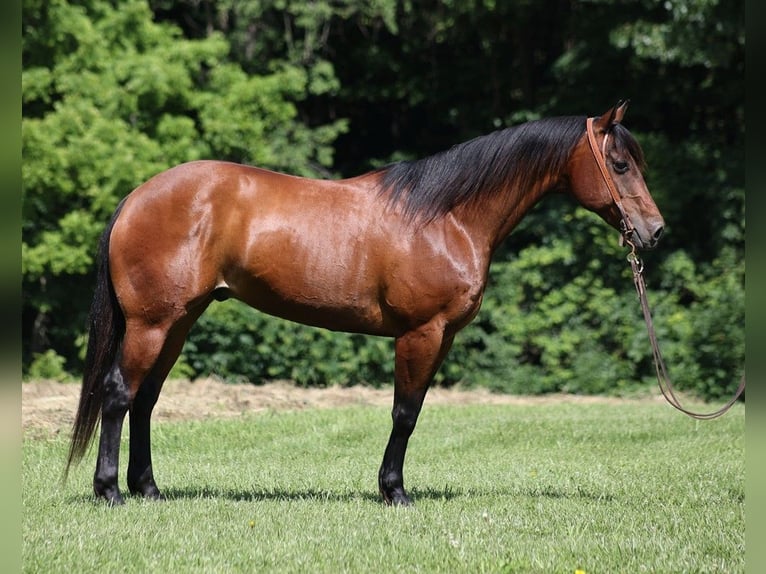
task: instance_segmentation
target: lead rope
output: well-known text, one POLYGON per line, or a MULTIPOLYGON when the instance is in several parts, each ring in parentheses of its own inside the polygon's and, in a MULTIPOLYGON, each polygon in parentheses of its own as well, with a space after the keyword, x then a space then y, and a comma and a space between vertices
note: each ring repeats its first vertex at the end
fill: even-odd
POLYGON ((745 387, 745 375, 743 374, 739 385, 733 397, 718 410, 708 413, 700 413, 688 410, 682 406, 676 395, 660 350, 654 327, 646 292, 646 288, 643 276, 644 265, 637 253, 636 247, 631 240, 634 229, 622 206, 619 196, 606 166, 605 157, 606 140, 603 153, 599 153, 593 128, 594 118, 588 118, 586 125, 589 143, 604 180, 621 216, 621 230, 624 242, 632 249, 627 258, 631 266, 634 284, 639 298, 651 345, 658 385, 664 397, 670 405, 685 414, 697 420, 710 420, 721 416, 732 407, 744 391, 745 387))
POLYGON ((702 420, 708 420, 716 418, 722 415, 732 407, 741 395, 745 388, 745 378, 743 374, 737 390, 732 398, 718 410, 708 413, 700 413, 688 410, 682 406, 676 395, 668 374, 666 366, 659 347, 648 302, 643 274, 643 263, 637 254, 635 246, 626 238, 626 243, 630 244, 631 250, 627 258, 633 273, 633 279, 639 298, 651 345, 656 373, 659 387, 663 395, 669 404, 678 410, 695 419, 702 420))

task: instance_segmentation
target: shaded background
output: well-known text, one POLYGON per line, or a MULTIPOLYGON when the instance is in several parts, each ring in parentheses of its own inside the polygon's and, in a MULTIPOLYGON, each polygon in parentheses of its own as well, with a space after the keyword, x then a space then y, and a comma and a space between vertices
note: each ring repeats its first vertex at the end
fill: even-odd
MULTIPOLYGON (((744 368, 744 104, 745 2, 712 0, 444 1, 345 0, 306 2, 283 0, 102 1, 24 0, 23 6, 22 232, 23 366, 26 377, 75 378, 82 367, 97 238, 120 198, 155 173, 180 162, 202 158, 226 159, 312 177, 350 177, 395 160, 422 157, 492 130, 551 115, 599 115, 622 98, 632 99, 625 123, 641 143, 649 163, 647 183, 666 219, 667 230, 659 249, 646 255, 648 288, 661 345, 676 385, 711 399, 732 393, 744 368)), ((497 252, 484 305, 476 321, 462 332, 436 379, 442 384, 479 384, 510 392, 625 393, 654 383, 650 349, 624 255, 613 229, 566 199, 550 197, 534 209, 497 252)), ((213 305, 194 328, 174 374, 189 377, 214 375, 239 382, 286 378, 307 385, 391 382, 393 367, 391 340, 307 328, 273 319, 234 302, 213 305)))

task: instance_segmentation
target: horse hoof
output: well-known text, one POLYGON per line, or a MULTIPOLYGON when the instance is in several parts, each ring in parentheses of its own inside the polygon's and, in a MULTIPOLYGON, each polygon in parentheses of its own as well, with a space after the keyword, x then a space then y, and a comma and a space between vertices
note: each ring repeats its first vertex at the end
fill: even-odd
POLYGON ((143 486, 130 488, 130 492, 134 495, 141 496, 147 499, 161 501, 166 499, 155 484, 148 484, 143 486))
POLYGON ((117 488, 102 492, 96 492, 96 497, 102 500, 109 506, 120 506, 125 504, 124 499, 117 488))
POLYGON ((413 502, 407 494, 402 490, 397 489, 389 493, 385 492, 381 492, 384 502, 388 506, 412 506, 413 502))

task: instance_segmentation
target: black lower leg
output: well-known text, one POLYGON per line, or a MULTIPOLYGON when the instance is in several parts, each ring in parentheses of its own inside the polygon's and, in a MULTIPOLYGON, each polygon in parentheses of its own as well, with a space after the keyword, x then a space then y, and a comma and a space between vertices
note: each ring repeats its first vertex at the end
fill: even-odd
POLYGON ((128 487, 131 493, 154 499, 161 499, 162 495, 154 480, 152 467, 150 433, 150 417, 158 395, 156 384, 147 380, 140 388, 131 406, 129 419, 130 429, 130 435, 129 462, 127 476, 128 487))
POLYGON ((379 489, 384 500, 387 504, 400 505, 408 505, 412 503, 404 488, 403 479, 403 467, 408 441, 415 427, 422 403, 422 399, 417 401, 403 402, 397 401, 392 412, 393 427, 379 472, 379 489))
POLYGON ((101 429, 97 462, 93 483, 94 492, 97 497, 103 498, 111 504, 120 504, 124 502, 118 485, 119 451, 123 422, 129 406, 129 391, 118 368, 114 368, 105 380, 105 398, 102 406, 101 429))

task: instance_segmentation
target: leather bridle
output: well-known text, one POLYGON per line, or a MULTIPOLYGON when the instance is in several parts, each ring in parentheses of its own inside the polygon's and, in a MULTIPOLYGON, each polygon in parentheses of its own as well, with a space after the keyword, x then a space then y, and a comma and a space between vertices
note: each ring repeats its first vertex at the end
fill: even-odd
POLYGON ((660 351, 646 293, 646 288, 643 276, 644 265, 638 255, 636 246, 632 240, 635 229, 623 207, 620 195, 608 170, 606 163, 606 150, 609 132, 605 134, 601 151, 598 147, 593 126, 595 118, 590 117, 586 122, 586 128, 589 145, 607 188, 621 216, 620 229, 624 243, 632 248, 627 258, 631 266, 634 282, 638 295, 652 348, 654 363, 659 387, 666 400, 676 409, 693 418, 701 420, 707 420, 719 417, 731 408, 741 395, 745 388, 745 376, 743 375, 738 388, 733 397, 718 410, 708 413, 700 413, 689 410, 682 406, 676 395, 668 374, 664 360, 660 351))
POLYGON ((600 170, 602 177, 619 212, 621 219, 620 223, 623 239, 627 242, 631 239, 635 229, 623 207, 620 195, 608 170, 606 163, 606 149, 609 136, 609 132, 607 130, 602 143, 602 149, 599 150, 593 126, 595 118, 591 117, 587 119, 586 127, 589 144, 595 160, 600 170))

